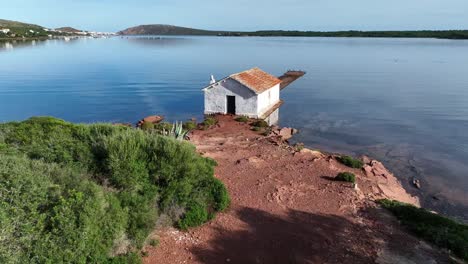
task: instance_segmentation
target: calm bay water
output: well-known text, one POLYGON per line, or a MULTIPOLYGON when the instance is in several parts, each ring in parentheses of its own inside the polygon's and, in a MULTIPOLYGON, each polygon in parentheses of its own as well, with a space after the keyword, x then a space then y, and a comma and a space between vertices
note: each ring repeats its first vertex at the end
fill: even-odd
POLYGON ((423 39, 252 38, 179 37, 144 38, 81 39, 68 42, 55 40, 35 42, 0 43, 0 122, 26 119, 31 116, 49 115, 75 122, 135 122, 142 117, 153 114, 162 114, 173 120, 185 120, 193 117, 202 118, 203 106, 202 88, 208 83, 211 73, 218 78, 256 66, 278 76, 288 69, 299 69, 307 71, 307 75, 283 91, 281 96, 286 102, 280 111, 280 125, 298 128, 301 132, 295 140, 311 147, 333 152, 343 152, 357 155, 366 154, 381 160, 398 175, 408 190, 423 197, 424 205, 468 220, 468 41, 423 39), (409 185, 414 177, 422 180, 423 188, 420 192, 409 185))

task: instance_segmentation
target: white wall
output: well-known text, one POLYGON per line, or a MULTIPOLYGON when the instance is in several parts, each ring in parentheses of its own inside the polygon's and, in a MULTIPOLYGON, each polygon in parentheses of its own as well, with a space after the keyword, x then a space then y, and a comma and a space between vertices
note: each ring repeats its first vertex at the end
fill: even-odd
POLYGON ((280 98, 280 85, 278 84, 272 88, 258 95, 259 98, 258 103, 258 115, 260 115, 265 112, 269 110, 273 105, 279 102, 280 98))
POLYGON ((253 118, 257 117, 257 95, 252 91, 238 82, 229 78, 216 84, 211 88, 205 89, 205 114, 212 114, 216 113, 227 114, 227 96, 236 96, 236 115, 245 115, 253 118))
POLYGON ((272 125, 278 125, 279 121, 279 108, 277 109, 269 116, 264 120, 271 126, 272 125))

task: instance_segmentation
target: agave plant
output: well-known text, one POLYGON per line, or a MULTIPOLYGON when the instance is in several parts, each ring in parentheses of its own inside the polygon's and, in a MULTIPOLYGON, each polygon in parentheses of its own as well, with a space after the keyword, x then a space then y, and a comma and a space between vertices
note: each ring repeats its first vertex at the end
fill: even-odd
POLYGON ((163 135, 174 138, 177 140, 182 141, 186 139, 189 132, 189 131, 183 129, 183 124, 181 121, 180 123, 176 121, 172 126, 172 128, 171 129, 166 131, 167 130, 163 129, 163 135))

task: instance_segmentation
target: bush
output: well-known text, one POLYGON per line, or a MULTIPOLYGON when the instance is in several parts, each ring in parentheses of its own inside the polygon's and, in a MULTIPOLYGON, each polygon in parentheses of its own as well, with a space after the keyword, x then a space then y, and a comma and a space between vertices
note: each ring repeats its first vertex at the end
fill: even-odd
POLYGON ((226 187, 222 183, 220 180, 216 179, 212 181, 212 193, 214 208, 215 211, 222 211, 226 209, 230 204, 230 200, 226 187))
POLYGON ((141 248, 148 235, 153 229, 159 213, 163 213, 175 206, 186 212, 180 222, 182 227, 186 228, 204 223, 208 218, 227 206, 229 198, 223 184, 213 177, 215 162, 197 154, 193 145, 170 138, 134 129, 103 124, 85 125, 75 125, 56 118, 30 118, 26 121, 0 124, 0 193, 6 193, 10 196, 0 196, 0 263, 14 262, 27 263, 32 261, 58 263, 62 262, 91 263, 134 261, 136 255, 130 250, 141 248), (116 242, 124 236, 130 241, 126 256, 119 256, 109 259, 116 242), (200 208, 206 212, 206 217, 201 213, 200 208), (191 202, 197 200, 197 206, 191 202))
POLYGON ((149 243, 149 245, 153 247, 157 247, 159 245, 159 241, 156 239, 151 239, 149 243))
POLYGON ((146 131, 150 131, 154 129, 155 127, 155 125, 151 122, 146 121, 141 125, 141 129, 146 131))
POLYGON ((179 221, 178 226, 183 230, 188 230, 188 228, 198 226, 207 221, 209 216, 208 212, 204 206, 197 202, 191 202, 188 206, 188 210, 185 214, 183 218, 179 221))
POLYGON ((250 129, 253 131, 258 132, 262 130, 262 128, 260 127, 255 126, 250 129))
POLYGON ((247 123, 249 120, 250 119, 246 116, 238 116, 240 117, 236 117, 235 120, 238 122, 247 123))
POLYGON ((347 166, 353 168, 357 168, 359 169, 363 167, 364 163, 360 160, 354 158, 350 156, 342 156, 337 158, 338 161, 347 166))
POLYGON ((196 129, 197 127, 197 123, 194 121, 188 121, 184 123, 183 128, 186 130, 191 131, 196 129))
POLYGON ((0 210, 0 225, 2 229, 0 239, 0 263, 29 263, 33 262, 42 263, 81 263, 92 262, 97 263, 106 261, 110 249, 115 238, 125 230, 127 218, 116 197, 111 193, 105 193, 101 187, 89 180, 90 176, 74 169, 66 168, 53 164, 47 164, 41 161, 33 161, 24 157, 0 155, 0 210))
POLYGON ((213 117, 206 117, 203 123, 203 125, 207 128, 211 127, 217 124, 217 120, 213 117))
POLYGON ((339 173, 335 178, 336 179, 334 180, 347 182, 354 183, 356 182, 356 178, 354 174, 353 173, 345 172, 341 172, 343 173, 339 173))
POLYGON ((265 120, 259 120, 255 121, 253 124, 252 122, 252 126, 261 128, 265 128, 269 127, 268 121, 267 123, 265 120))
POLYGON ((294 146, 295 150, 298 152, 302 151, 305 147, 304 143, 296 143, 294 146))
POLYGON ((389 210, 400 220, 401 224, 407 228, 412 232, 423 239, 440 247, 451 250, 455 255, 467 261, 468 261, 468 225, 462 224, 440 215, 435 214, 424 209, 416 207, 412 205, 386 199, 378 201, 381 206, 389 210))

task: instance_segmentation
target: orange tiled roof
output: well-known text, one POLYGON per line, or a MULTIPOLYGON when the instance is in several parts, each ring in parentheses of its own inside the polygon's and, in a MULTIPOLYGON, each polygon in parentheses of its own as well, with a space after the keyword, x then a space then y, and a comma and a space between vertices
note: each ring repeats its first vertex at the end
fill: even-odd
POLYGON ((230 77, 235 80, 252 90, 258 94, 268 90, 277 84, 281 83, 281 80, 265 72, 258 68, 254 68, 249 70, 235 74, 231 75, 230 77))

